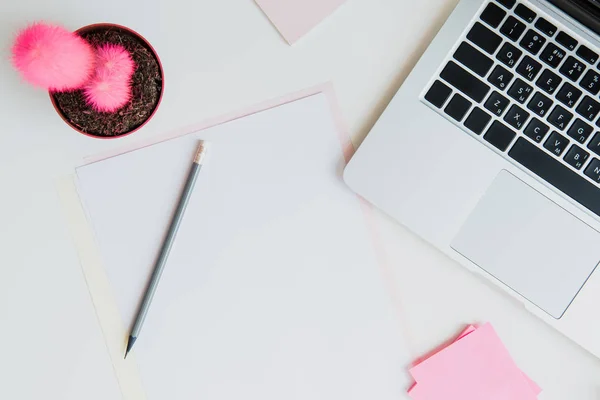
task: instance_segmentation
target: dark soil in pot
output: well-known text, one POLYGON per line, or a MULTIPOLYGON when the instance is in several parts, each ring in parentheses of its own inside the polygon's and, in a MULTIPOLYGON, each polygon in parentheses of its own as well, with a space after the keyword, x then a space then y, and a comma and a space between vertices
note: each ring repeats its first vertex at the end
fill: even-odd
POLYGON ((86 101, 81 90, 61 93, 51 93, 53 103, 65 121, 77 130, 85 134, 97 137, 116 137, 130 133, 140 127, 152 116, 160 101, 163 88, 163 80, 162 69, 159 61, 151 47, 142 39, 133 32, 126 29, 108 24, 98 24, 80 29, 78 33, 94 47, 108 43, 119 44, 129 51, 136 65, 136 69, 132 78, 132 100, 114 113, 107 113, 95 111, 86 101))

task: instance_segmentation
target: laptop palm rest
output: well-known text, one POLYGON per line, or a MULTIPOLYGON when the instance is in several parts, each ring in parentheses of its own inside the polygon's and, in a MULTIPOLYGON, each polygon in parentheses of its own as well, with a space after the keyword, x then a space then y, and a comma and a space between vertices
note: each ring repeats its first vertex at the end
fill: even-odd
POLYGON ((555 318, 561 318, 600 260, 600 233, 589 226, 508 172, 501 171, 470 215, 450 245, 453 249, 555 318))

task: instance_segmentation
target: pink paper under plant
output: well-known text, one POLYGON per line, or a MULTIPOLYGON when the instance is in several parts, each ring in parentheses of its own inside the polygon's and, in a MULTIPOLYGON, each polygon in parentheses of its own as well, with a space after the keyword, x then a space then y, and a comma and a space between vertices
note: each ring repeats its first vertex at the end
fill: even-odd
POLYGON ((90 76, 93 70, 94 60, 94 53, 92 48, 84 39, 60 26, 43 23, 34 23, 20 32, 17 36, 12 48, 12 63, 27 82, 50 91, 65 91, 77 89, 83 86, 90 76))
POLYGON ((129 52, 123 47, 119 45, 107 44, 96 49, 96 64, 94 74, 88 83, 84 86, 84 94, 87 102, 96 110, 102 112, 114 112, 125 105, 131 98, 131 79, 135 69, 135 64, 129 52))

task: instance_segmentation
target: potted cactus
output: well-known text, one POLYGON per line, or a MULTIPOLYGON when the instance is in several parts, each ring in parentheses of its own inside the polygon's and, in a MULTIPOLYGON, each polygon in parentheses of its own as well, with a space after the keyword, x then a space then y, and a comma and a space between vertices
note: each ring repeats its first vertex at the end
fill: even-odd
POLYGON ((137 33, 125 27, 112 24, 94 24, 72 32, 60 26, 43 23, 34 23, 17 34, 12 50, 12 63, 26 81, 49 92, 51 101, 60 117, 70 126, 81 133, 96 138, 117 138, 133 133, 147 123, 157 110, 162 97, 164 86, 163 71, 158 56, 150 44, 137 33))

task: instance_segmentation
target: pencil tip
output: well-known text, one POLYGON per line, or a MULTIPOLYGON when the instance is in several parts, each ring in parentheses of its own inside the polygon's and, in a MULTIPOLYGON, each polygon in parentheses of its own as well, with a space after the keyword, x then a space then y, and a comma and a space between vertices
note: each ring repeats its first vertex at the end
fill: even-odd
POLYGON ((129 337, 125 354, 124 359, 126 359, 134 344, 137 338, 138 337, 129 336, 129 337))

